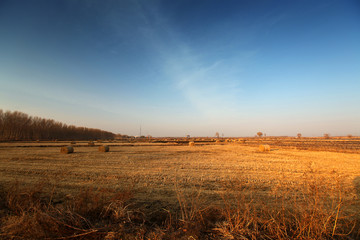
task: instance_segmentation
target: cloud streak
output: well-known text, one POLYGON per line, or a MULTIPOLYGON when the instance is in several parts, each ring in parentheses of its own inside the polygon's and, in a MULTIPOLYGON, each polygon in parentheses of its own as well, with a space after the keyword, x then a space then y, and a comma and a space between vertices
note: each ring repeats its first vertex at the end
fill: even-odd
MULTIPOLYGON (((223 114, 234 114, 240 96, 242 91, 240 75, 242 68, 240 61, 232 59, 222 58, 217 58, 207 59, 207 53, 202 52, 195 49, 186 44, 187 43, 181 39, 185 38, 176 27, 171 25, 161 12, 156 6, 142 5, 138 3, 141 7, 138 7, 140 19, 146 19, 146 24, 143 24, 140 29, 143 38, 147 40, 147 45, 154 50, 155 63, 158 64, 165 81, 170 81, 173 88, 180 92, 188 106, 201 115, 207 118, 211 118, 223 114)), ((248 55, 240 52, 238 55, 248 55)))

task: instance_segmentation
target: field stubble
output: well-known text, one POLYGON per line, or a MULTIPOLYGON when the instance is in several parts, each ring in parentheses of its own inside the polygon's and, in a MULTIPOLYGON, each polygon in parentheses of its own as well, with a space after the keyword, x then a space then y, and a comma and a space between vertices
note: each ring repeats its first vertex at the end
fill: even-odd
MULTIPOLYGON (((5 193, 17 182, 16 192, 21 193, 41 183, 46 194, 51 197, 51 211, 55 212, 65 208, 69 210, 71 206, 77 217, 72 216, 73 222, 66 220, 72 217, 57 214, 60 219, 68 225, 82 230, 62 232, 55 237, 74 236, 85 233, 95 238, 123 234, 125 229, 131 227, 124 225, 122 230, 118 228, 101 229, 94 223, 83 223, 91 220, 87 207, 82 206, 81 199, 87 199, 91 195, 97 204, 93 210, 101 208, 97 213, 111 222, 123 221, 138 222, 142 230, 137 227, 136 234, 129 232, 128 237, 148 239, 195 238, 251 239, 322 238, 349 238, 359 236, 358 224, 360 207, 360 154, 278 149, 267 152, 259 152, 257 147, 237 145, 170 146, 161 144, 124 146, 110 146, 110 152, 104 153, 98 152, 96 147, 75 147, 75 153, 66 155, 59 154, 59 146, 35 147, 0 147, 0 181, 5 193), (117 192, 124 193, 122 197, 111 200, 117 192), (142 222, 146 222, 150 227, 145 229, 142 222), (143 221, 139 220, 144 214, 143 221)), ((9 231, 9 215, 15 215, 9 201, 9 194, 3 197, 7 211, 1 212, 7 220, 2 228, 3 235, 10 237, 23 234, 9 231)), ((44 230, 42 237, 54 237, 44 230)))

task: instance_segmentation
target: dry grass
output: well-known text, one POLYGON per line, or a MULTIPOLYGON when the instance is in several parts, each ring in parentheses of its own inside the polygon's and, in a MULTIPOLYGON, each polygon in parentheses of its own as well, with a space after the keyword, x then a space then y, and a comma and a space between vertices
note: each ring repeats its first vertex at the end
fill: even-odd
POLYGON ((0 182, 3 187, 0 194, 1 237, 11 239, 77 238, 96 239, 298 239, 355 239, 359 237, 360 205, 360 156, 356 154, 298 150, 276 148, 266 154, 259 152, 257 147, 242 145, 198 145, 195 149, 184 146, 170 146, 165 144, 112 146, 112 151, 105 155, 79 141, 76 153, 67 155, 58 154, 57 147, 0 147, 0 182), (44 181, 51 186, 37 184, 44 181))
POLYGON ((127 203, 131 197, 131 193, 126 191, 118 192, 114 192, 104 189, 95 191, 92 189, 81 189, 78 194, 72 197, 66 196, 59 200, 53 201, 54 193, 56 189, 45 189, 45 184, 41 183, 27 188, 22 188, 17 184, 12 185, 1 193, 6 195, 2 200, 4 205, 5 213, 2 218, 1 233, 2 237, 8 239, 70 239, 82 237, 86 237, 86 239, 98 239, 104 237, 107 233, 107 227, 117 228, 119 223, 130 223, 139 217, 134 212, 130 212, 126 209, 127 203))

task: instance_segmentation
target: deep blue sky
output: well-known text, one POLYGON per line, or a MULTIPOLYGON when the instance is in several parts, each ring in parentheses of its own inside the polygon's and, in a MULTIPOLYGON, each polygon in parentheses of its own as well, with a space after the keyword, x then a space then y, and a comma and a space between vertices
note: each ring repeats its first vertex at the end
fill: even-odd
POLYGON ((0 0, 0 108, 7 110, 16 110, 81 126, 95 127, 123 134, 138 135, 140 124, 144 133, 156 136, 214 136, 216 131, 228 136, 253 136, 259 130, 271 135, 296 135, 299 131, 305 136, 322 136, 325 132, 334 135, 360 135, 360 2, 342 0, 312 1, 158 1, 146 0, 142 1, 126 0, 119 1, 31 0, 0 0))

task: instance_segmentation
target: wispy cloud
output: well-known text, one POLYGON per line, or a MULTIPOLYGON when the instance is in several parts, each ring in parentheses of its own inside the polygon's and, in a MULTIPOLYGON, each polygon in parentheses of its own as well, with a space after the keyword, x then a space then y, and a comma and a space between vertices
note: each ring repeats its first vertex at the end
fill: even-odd
POLYGON ((200 57, 188 54, 186 56, 180 57, 169 55, 167 60, 164 64, 164 70, 166 74, 173 82, 174 86, 178 89, 191 104, 194 107, 201 113, 209 117, 216 115, 225 111, 229 111, 233 109, 239 94, 241 90, 239 82, 233 79, 234 76, 226 76, 226 66, 224 66, 224 60, 219 59, 207 66, 201 59, 201 55, 200 57))
MULTIPOLYGON (((140 46, 145 49, 151 54, 150 58, 152 62, 148 64, 156 67, 159 71, 159 77, 175 90, 183 96, 184 104, 204 117, 211 118, 225 113, 232 114, 236 111, 238 101, 242 91, 241 85, 242 80, 240 74, 243 69, 240 61, 232 56, 219 56, 216 54, 217 49, 206 48, 206 53, 203 48, 193 45, 190 46, 184 39, 189 39, 189 36, 184 36, 182 31, 178 31, 177 27, 171 24, 171 22, 162 12, 160 6, 153 2, 151 3, 135 1, 131 3, 131 13, 130 22, 131 26, 124 26, 124 21, 120 22, 115 13, 113 17, 109 17, 115 32, 119 32, 120 39, 125 34, 130 34, 132 39, 140 46), (125 33, 123 32, 130 28, 131 32, 125 33), (216 53, 211 57, 209 57, 209 53, 216 53)), ((118 53, 117 44, 122 45, 121 40, 114 45, 109 45, 109 51, 113 53, 118 53)), ((238 58, 249 58, 248 52, 237 52, 238 58)))
MULTIPOLYGON (((241 80, 239 74, 243 69, 238 60, 223 58, 213 58, 209 59, 206 54, 186 44, 181 33, 177 31, 176 27, 172 26, 166 18, 162 15, 160 10, 154 6, 142 6, 137 9, 142 12, 138 14, 142 19, 146 19, 146 24, 142 25, 140 30, 143 38, 146 39, 148 45, 155 51, 154 60, 160 67, 164 78, 171 82, 172 86, 183 95, 184 101, 190 104, 190 107, 206 117, 213 117, 225 112, 234 112, 240 95, 242 90, 241 85, 241 80)), ((237 53, 241 55, 244 53, 237 53)))

